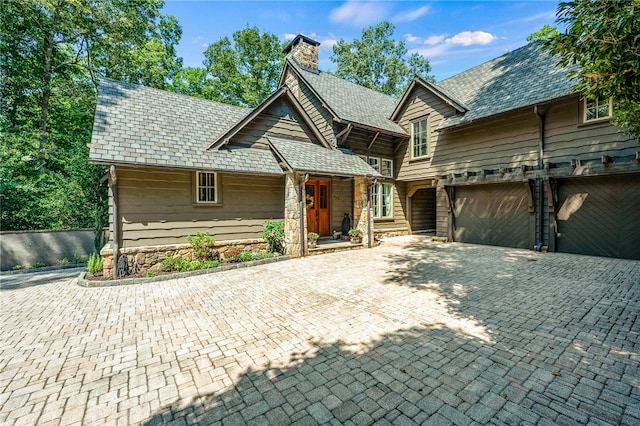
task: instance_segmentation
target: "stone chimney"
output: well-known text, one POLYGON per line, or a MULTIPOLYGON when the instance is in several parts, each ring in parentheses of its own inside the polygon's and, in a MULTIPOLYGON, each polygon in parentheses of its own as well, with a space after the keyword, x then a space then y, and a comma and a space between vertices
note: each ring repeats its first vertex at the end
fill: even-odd
POLYGON ((318 70, 318 47, 320 43, 305 36, 300 34, 299 34, 285 47, 284 52, 287 58, 296 59, 299 64, 309 69, 316 71, 318 70))

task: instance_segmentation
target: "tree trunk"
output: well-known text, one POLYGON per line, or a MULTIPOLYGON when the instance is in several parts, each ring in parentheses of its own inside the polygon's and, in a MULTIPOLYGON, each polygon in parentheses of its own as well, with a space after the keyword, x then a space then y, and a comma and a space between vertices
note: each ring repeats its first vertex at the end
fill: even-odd
POLYGON ((51 27, 45 35, 44 48, 45 46, 44 59, 41 112, 39 127, 40 134, 39 145, 40 176, 45 173, 45 151, 47 142, 48 132, 47 124, 49 109, 49 103, 51 94, 52 60, 53 53, 55 46, 55 35, 58 21, 60 4, 57 4, 53 12, 51 27))

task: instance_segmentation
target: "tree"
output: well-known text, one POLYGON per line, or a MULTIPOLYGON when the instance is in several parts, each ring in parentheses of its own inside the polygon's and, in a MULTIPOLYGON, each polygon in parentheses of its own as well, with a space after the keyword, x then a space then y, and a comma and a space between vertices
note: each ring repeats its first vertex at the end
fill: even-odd
POLYGON ((227 37, 222 38, 208 47, 204 53, 205 57, 204 64, 208 74, 206 79, 199 78, 196 71, 187 71, 199 82, 203 82, 203 89, 196 91, 210 97, 209 99, 240 106, 255 107, 267 98, 277 88, 284 59, 283 48, 276 35, 267 32, 261 33, 258 28, 254 26, 234 32, 231 40, 227 37))
POLYGON ((407 57, 407 50, 404 41, 396 41, 392 39, 395 27, 392 23, 386 21, 370 27, 363 30, 361 39, 356 39, 350 43, 341 38, 333 47, 333 54, 330 58, 337 66, 335 74, 340 77, 366 87, 394 96, 400 96, 416 74, 426 79, 434 80, 427 75, 431 70, 428 60, 415 52, 407 57))
POLYGON ((540 41, 547 41, 551 39, 556 36, 558 32, 557 28, 549 25, 545 24, 541 29, 531 34, 527 38, 527 42, 540 41))
POLYGON ((63 228, 93 226, 97 218, 102 223, 106 217, 106 189, 99 184, 102 168, 88 164, 88 145, 91 137, 98 79, 101 75, 162 88, 181 65, 180 59, 175 57, 175 47, 182 32, 175 18, 161 15, 162 1, 82 0, 4 0, 0 9, 0 187, 2 207, 1 218, 3 229, 24 229, 63 228))
POLYGON ((566 32, 558 34, 549 41, 547 46, 550 51, 560 56, 562 65, 578 64, 578 69, 571 74, 577 78, 576 90, 593 99, 613 99, 614 104, 613 121, 632 135, 640 136, 640 20, 638 13, 640 9, 640 0, 578 0, 559 3, 557 14, 557 22, 566 26, 566 32))

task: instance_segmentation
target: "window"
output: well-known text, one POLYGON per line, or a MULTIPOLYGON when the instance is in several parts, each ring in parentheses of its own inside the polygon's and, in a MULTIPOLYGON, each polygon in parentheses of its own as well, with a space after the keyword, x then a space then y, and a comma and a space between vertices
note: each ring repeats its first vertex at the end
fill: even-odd
MULTIPOLYGON (((375 218, 393 218, 393 211, 392 207, 393 203, 393 183, 387 182, 377 182, 372 189, 372 204, 373 214, 375 218)), ((366 160, 370 166, 380 173, 385 178, 393 178, 393 160, 379 157, 367 157, 366 160)))
POLYGON ((412 158, 428 157, 429 153, 429 146, 428 123, 428 119, 425 119, 412 123, 412 158))
POLYGON ((377 183, 373 186, 372 195, 372 202, 373 214, 375 218, 393 218, 393 184, 382 182, 381 183, 377 183))
POLYGON ((198 203, 218 203, 217 190, 217 174, 210 172, 196 172, 196 194, 198 203))
POLYGON ((369 165, 381 174, 382 176, 392 178, 393 176, 393 160, 384 158, 372 157, 368 157, 368 161, 369 165))
POLYGON ((609 118, 612 112, 612 101, 610 100, 606 101, 601 99, 589 99, 585 98, 584 103, 584 122, 599 120, 609 118))

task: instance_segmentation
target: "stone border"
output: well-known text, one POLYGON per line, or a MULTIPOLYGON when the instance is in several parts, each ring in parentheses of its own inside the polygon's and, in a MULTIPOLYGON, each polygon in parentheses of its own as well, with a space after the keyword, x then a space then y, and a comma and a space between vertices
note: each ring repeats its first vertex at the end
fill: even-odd
POLYGON ((289 254, 281 256, 245 262, 240 262, 208 269, 163 275, 159 275, 154 277, 125 278, 114 280, 88 280, 85 278, 87 271, 84 271, 79 275, 77 284, 82 287, 88 288, 109 287, 158 282, 207 274, 243 268, 260 265, 278 262, 293 259, 289 254))

